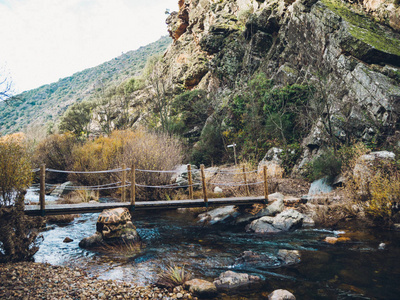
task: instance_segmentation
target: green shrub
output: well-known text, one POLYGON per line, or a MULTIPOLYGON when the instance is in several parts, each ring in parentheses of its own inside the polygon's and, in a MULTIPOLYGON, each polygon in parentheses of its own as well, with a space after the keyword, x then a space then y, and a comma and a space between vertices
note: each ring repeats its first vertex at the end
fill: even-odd
POLYGON ((342 162, 338 155, 332 149, 328 149, 310 163, 309 168, 309 173, 308 178, 313 181, 327 176, 328 182, 333 182, 334 178, 341 173, 342 162))

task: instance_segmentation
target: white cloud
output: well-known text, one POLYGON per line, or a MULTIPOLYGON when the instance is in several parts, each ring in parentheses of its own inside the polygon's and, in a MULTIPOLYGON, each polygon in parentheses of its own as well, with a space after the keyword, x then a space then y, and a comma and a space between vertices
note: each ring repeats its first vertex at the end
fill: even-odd
POLYGON ((0 64, 6 63, 11 72, 16 87, 21 91, 37 87, 44 84, 56 81, 60 78, 71 75, 76 72, 102 63, 125 52, 150 43, 167 34, 165 22, 165 9, 178 10, 177 0, 153 0, 149 1, 137 0, 26 0, 0 1, 0 64))

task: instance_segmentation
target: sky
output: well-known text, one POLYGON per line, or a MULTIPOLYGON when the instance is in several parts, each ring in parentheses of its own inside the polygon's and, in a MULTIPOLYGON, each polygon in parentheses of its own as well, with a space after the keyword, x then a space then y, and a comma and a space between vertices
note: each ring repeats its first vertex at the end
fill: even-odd
POLYGON ((131 51, 155 41, 164 35, 168 35, 165 20, 167 16, 165 12, 167 8, 173 11, 178 10, 178 0, 0 0, 0 72, 11 78, 17 93, 32 89, 58 80, 90 67, 93 67, 120 55, 124 52, 131 51))

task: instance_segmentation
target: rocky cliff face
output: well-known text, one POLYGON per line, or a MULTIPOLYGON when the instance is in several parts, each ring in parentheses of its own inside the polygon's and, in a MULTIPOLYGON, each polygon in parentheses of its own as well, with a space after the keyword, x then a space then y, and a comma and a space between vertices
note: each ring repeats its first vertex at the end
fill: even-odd
MULTIPOLYGON (((187 89, 203 89, 211 93, 223 90, 233 93, 238 92, 237 83, 246 79, 256 72, 262 71, 278 85, 284 85, 298 83, 311 83, 321 89, 329 111, 329 117, 333 127, 332 131, 339 140, 348 139, 350 131, 355 138, 370 140, 380 134, 392 135, 399 127, 398 123, 400 115, 400 7, 397 0, 360 0, 356 1, 322 0, 237 0, 179 0, 179 12, 171 14, 167 20, 170 34, 175 40, 164 55, 164 74, 170 78, 172 85, 181 86, 187 89)), ((321 122, 317 122, 310 134, 302 143, 305 147, 303 163, 322 146, 327 137, 323 133, 321 122)))

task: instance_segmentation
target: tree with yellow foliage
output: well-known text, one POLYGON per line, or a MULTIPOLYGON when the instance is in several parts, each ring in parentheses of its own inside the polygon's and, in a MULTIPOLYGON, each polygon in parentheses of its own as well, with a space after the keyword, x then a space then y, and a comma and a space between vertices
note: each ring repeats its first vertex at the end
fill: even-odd
POLYGON ((0 138, 0 197, 0 205, 5 205, 5 206, 13 204, 15 198, 30 185, 32 179, 31 164, 27 149, 26 141, 24 136, 21 132, 16 134, 10 135, 0 138))

